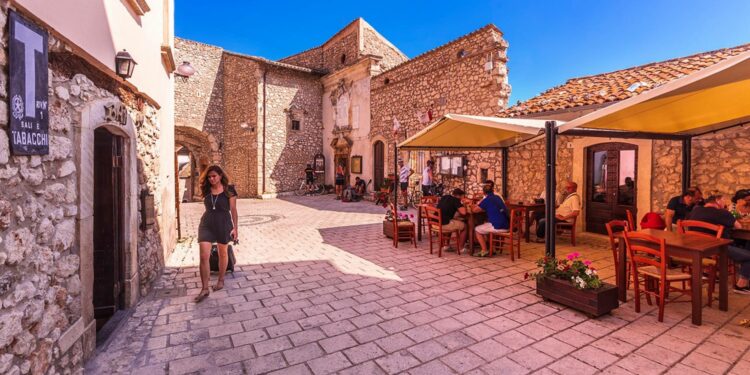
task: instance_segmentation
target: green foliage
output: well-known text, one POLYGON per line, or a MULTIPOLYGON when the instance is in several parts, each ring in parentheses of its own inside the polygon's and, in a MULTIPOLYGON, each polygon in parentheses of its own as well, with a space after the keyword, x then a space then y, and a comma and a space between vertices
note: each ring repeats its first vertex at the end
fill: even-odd
POLYGON ((530 274, 526 273, 525 278, 534 277, 538 278, 543 277, 555 278, 562 280, 569 280, 577 289, 595 289, 601 287, 602 283, 595 268, 591 266, 592 262, 589 260, 581 260, 579 253, 575 252, 567 255, 565 259, 560 259, 549 257, 540 258, 537 262, 537 266, 541 270, 530 274))

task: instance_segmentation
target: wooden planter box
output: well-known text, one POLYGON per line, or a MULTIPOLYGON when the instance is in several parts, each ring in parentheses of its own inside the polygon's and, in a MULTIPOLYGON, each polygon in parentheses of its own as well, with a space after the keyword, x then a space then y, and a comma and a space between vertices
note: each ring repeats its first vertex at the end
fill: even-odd
MULTIPOLYGON (((384 220, 383 223, 383 233, 386 237, 391 238, 393 238, 393 222, 384 220)), ((408 228, 402 228, 401 231, 406 233, 399 235, 399 241, 409 241, 408 232, 412 229, 408 228)))
POLYGON ((618 288, 613 285, 605 283, 598 289, 577 289, 570 281, 551 278, 542 277, 537 279, 537 294, 541 295, 545 301, 550 300, 582 312, 591 317, 597 317, 608 313, 619 306, 618 295, 618 288))

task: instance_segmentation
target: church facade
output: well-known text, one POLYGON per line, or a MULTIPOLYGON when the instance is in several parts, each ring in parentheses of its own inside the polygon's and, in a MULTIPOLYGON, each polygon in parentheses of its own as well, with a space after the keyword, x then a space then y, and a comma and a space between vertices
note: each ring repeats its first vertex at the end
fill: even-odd
MULTIPOLYGON (((357 177, 372 182, 368 190, 377 189, 392 170, 394 144, 413 134, 444 114, 452 112, 491 116, 506 107, 510 91, 507 81, 507 45, 500 30, 492 24, 410 59, 360 17, 349 24, 321 45, 277 61, 230 52, 218 47, 178 38, 175 43, 177 61, 189 61, 197 71, 193 77, 175 80, 175 137, 178 146, 191 156, 191 172, 182 174, 187 186, 194 186, 201 171, 211 163, 218 163, 225 167, 242 197, 270 197, 296 189, 306 166, 322 156, 325 161, 320 181, 333 184, 335 165, 343 164, 349 184, 357 177), (393 132, 394 123, 399 123, 399 131, 393 132)), ((465 153, 467 179, 444 176, 444 180, 478 187, 477 180, 482 176, 499 179, 500 159, 496 153, 465 153)), ((430 155, 424 152, 410 152, 398 156, 407 160, 415 171, 421 170, 430 155)))

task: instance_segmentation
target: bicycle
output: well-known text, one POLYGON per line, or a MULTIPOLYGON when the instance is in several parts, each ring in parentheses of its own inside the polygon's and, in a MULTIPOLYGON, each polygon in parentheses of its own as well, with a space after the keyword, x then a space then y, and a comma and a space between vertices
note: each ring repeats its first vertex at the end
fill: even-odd
POLYGON ((306 178, 300 178, 300 185, 295 191, 295 195, 299 196, 310 195, 320 195, 325 193, 325 189, 324 185, 316 182, 314 182, 310 188, 307 183, 306 178))
POLYGON ((411 191, 407 197, 407 205, 417 208, 421 201, 423 195, 421 190, 421 186, 419 181, 415 181, 414 185, 412 187, 411 191))

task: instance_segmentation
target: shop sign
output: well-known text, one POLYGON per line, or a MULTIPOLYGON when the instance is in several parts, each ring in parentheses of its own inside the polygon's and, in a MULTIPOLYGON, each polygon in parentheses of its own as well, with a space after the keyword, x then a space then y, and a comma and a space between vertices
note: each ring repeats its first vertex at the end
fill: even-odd
POLYGON ((47 32, 25 19, 15 11, 10 11, 9 64, 10 129, 11 149, 15 155, 45 155, 49 153, 48 108, 48 36, 47 32))

